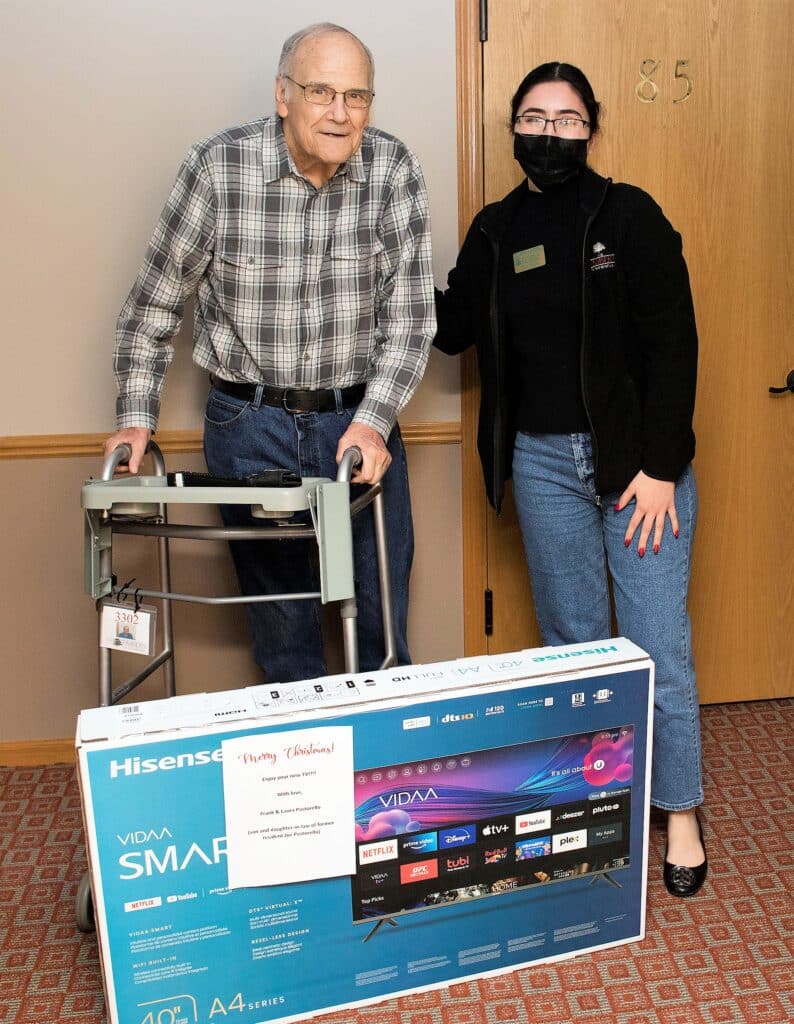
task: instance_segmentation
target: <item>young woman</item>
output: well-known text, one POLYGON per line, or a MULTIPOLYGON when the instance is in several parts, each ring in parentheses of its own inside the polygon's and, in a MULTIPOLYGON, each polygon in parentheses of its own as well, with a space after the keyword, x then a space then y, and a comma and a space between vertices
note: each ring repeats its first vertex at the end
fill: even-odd
POLYGON ((482 385, 478 443, 489 501, 500 511, 506 479, 511 476, 539 624, 547 645, 589 641, 610 636, 610 577, 618 631, 648 651, 657 666, 651 802, 668 813, 664 879, 670 894, 690 897, 703 885, 708 865, 696 808, 702 803, 699 713, 686 604, 697 503, 691 464, 695 446, 692 424, 696 376, 697 338, 689 282, 679 237, 652 198, 639 188, 602 178, 587 166, 587 156, 599 126, 599 104, 585 75, 572 65, 554 62, 537 67, 523 79, 511 102, 514 155, 527 178, 501 201, 484 207, 472 223, 445 292, 437 292, 438 332, 435 345, 451 355, 476 345, 482 385))

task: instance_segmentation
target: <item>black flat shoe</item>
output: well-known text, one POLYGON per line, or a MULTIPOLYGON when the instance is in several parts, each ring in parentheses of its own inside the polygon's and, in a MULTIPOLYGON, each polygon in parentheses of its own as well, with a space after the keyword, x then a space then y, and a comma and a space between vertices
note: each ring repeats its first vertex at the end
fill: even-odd
MULTIPOLYGON (((671 864, 667 860, 667 844, 665 848, 663 871, 664 882, 668 892, 672 895, 679 897, 690 897, 698 892, 706 879, 708 867, 708 860, 705 856, 702 864, 692 867, 671 864)), ((696 816, 701 844, 705 855, 706 850, 700 819, 696 816)))

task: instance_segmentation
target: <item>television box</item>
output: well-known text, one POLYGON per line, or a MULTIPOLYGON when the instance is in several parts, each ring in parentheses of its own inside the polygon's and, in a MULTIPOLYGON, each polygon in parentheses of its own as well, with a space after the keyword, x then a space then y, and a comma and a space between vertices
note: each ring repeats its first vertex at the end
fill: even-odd
POLYGON ((638 940, 644 936, 653 667, 645 653, 623 639, 314 680, 85 710, 77 722, 78 765, 109 1022, 113 1024, 203 1024, 232 1020, 243 1024, 288 1021, 638 940), (354 812, 341 825, 350 873, 320 878, 331 846, 311 845, 312 876, 284 884, 229 888, 222 746, 236 739, 280 745, 291 731, 338 727, 352 738, 352 768, 343 795, 354 812))

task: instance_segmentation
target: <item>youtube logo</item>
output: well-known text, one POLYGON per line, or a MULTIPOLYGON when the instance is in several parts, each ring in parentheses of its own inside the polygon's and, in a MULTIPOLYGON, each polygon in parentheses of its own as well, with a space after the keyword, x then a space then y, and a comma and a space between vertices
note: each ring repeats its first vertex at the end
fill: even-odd
POLYGON ((515 820, 515 831, 516 835, 520 835, 538 831, 549 831, 551 827, 551 810, 541 810, 543 811, 530 812, 517 816, 515 820))

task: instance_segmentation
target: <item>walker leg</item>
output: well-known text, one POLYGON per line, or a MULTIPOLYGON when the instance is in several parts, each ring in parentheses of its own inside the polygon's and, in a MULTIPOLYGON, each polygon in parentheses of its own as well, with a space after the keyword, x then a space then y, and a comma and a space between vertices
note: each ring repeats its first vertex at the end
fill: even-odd
MULTIPOLYGON (((99 706, 110 706, 112 702, 112 688, 111 649, 101 646, 101 613, 102 601, 97 601, 98 623, 98 646, 99 656, 98 660, 99 680, 99 706)), ((112 550, 108 548, 100 552, 99 560, 100 574, 101 578, 110 578, 112 571, 112 550)))
MULTIPOLYGON (((176 695, 174 657, 172 608, 170 599, 162 598, 163 652, 169 655, 164 663, 165 687, 166 696, 170 697, 176 695)), ((158 541, 159 569, 160 574, 161 590, 165 593, 171 593, 170 560, 168 538, 162 537, 158 541)), ((160 509, 165 521, 166 510, 164 504, 160 509)))
POLYGON ((357 605, 355 597, 341 602, 340 613, 342 624, 346 672, 354 673, 359 671, 359 661, 357 637, 357 605))
MULTIPOLYGON (((172 609, 170 599, 162 598, 163 652, 166 656, 164 663, 165 689, 166 695, 170 697, 176 695, 174 655, 172 609)), ((158 554, 160 581, 160 588, 163 593, 171 593, 170 559, 169 537, 163 536, 158 539, 158 554)), ((151 440, 146 451, 151 454, 156 476, 166 476, 164 457, 158 445, 151 440)), ((167 505, 161 504, 158 509, 163 523, 167 523, 167 505)))
POLYGON ((384 505, 382 493, 378 493, 374 499, 373 504, 376 549, 382 612, 385 658, 380 668, 387 668, 396 664, 397 658, 388 554, 386 535, 384 505))

